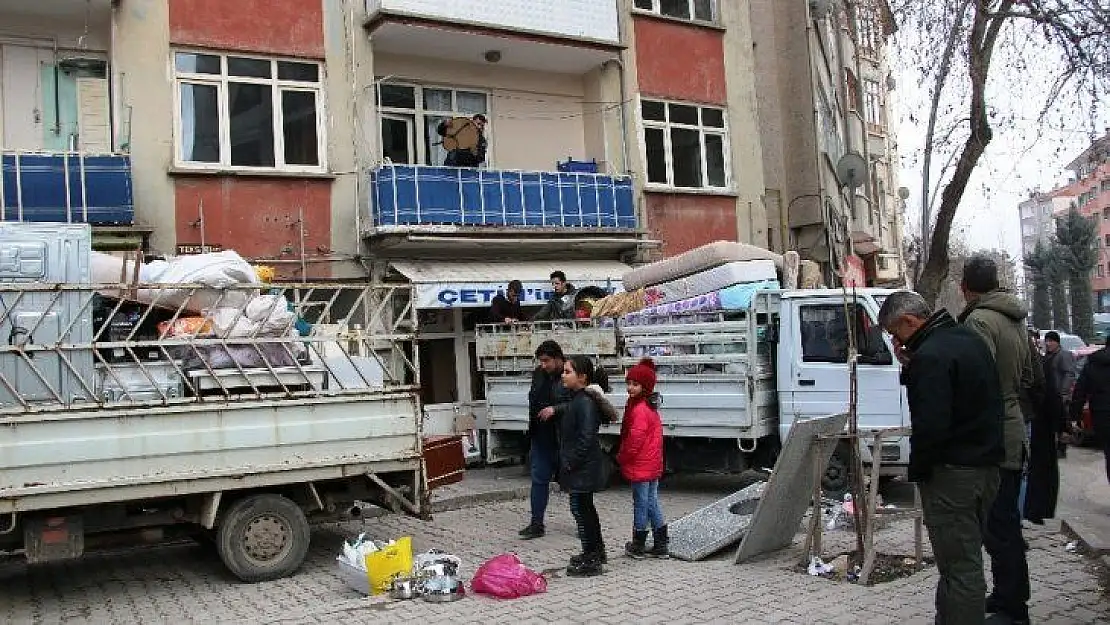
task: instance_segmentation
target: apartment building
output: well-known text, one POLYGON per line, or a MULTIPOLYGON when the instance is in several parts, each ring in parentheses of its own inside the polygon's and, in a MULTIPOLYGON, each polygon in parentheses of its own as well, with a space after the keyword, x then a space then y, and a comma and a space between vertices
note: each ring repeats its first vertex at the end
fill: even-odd
MULTIPOLYGON (((1091 277, 1092 289, 1095 295, 1095 312, 1110 312, 1110 130, 1105 135, 1092 141, 1090 145, 1065 166, 1070 173, 1070 183, 1056 190, 1052 194, 1062 203, 1054 206, 1054 213, 1058 218, 1073 205, 1085 216, 1095 221, 1098 225, 1099 244, 1100 248, 1099 263, 1091 277)), ((1025 231, 1023 219, 1023 245, 1025 231)))
MULTIPOLYGON (((1028 198, 1018 204, 1021 239, 1021 258, 1025 258, 1039 243, 1047 245, 1055 232, 1055 217, 1068 210, 1075 198, 1059 190, 1048 193, 1038 192, 1031 192, 1028 198)), ((1032 277, 1027 267, 1022 264, 1023 269, 1025 298, 1027 302, 1032 302, 1032 277)))
POLYGON ((776 250, 797 249, 803 257, 822 263, 830 273, 844 271, 848 265, 863 269, 868 284, 904 284, 901 223, 906 193, 897 183, 898 156, 895 129, 897 119, 891 114, 895 85, 888 68, 888 40, 896 28, 886 0, 835 2, 820 0, 753 0, 751 8, 755 66, 769 236, 768 244, 776 250), (844 176, 845 155, 858 155, 860 167, 848 167, 858 186, 851 190, 844 176))

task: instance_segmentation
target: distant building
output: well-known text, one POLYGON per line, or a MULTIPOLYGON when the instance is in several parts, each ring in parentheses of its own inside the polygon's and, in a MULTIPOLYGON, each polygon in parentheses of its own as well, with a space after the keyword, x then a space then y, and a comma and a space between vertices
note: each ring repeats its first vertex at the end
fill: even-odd
POLYGON ((1040 192, 1031 192, 1029 198, 1018 204, 1021 238, 1021 257, 1019 261, 1023 269, 1025 295, 1027 302, 1032 302, 1032 277, 1028 269, 1024 267, 1024 258, 1033 251, 1038 243, 1048 244, 1055 231, 1055 216, 1067 210, 1074 199, 1059 189, 1048 193, 1040 192))
POLYGON ((1100 254, 1099 263, 1091 277, 1092 285, 1095 295, 1095 312, 1110 312, 1110 130, 1103 136, 1095 140, 1080 154, 1066 166, 1073 176, 1068 185, 1054 191, 1054 195, 1069 199, 1067 206, 1057 210, 1057 216, 1066 211, 1073 201, 1080 213, 1097 221, 1098 227, 1100 254))

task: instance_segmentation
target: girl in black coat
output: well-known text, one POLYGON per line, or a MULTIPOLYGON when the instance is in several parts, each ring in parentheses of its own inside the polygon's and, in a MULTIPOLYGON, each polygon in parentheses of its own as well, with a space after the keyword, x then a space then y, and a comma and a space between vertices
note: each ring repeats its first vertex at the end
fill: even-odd
POLYGON ((560 423, 560 468, 559 483, 563 490, 568 492, 571 512, 576 522, 583 552, 572 558, 566 573, 571 576, 591 576, 601 574, 605 558, 600 520, 594 502, 594 493, 602 490, 606 484, 606 459, 598 441, 598 433, 602 420, 601 410, 595 400, 585 389, 595 383, 608 392, 609 388, 604 371, 585 356, 574 356, 566 361, 562 378, 563 386, 572 397, 560 423))

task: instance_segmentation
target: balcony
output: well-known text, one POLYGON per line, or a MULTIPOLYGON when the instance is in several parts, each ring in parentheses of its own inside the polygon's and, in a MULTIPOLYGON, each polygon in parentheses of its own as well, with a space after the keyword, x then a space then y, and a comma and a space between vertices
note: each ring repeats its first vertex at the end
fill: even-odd
POLYGON ((404 55, 484 64, 495 63, 508 67, 576 74, 582 74, 616 56, 621 48, 617 0, 561 0, 557 2, 521 2, 517 0, 366 0, 367 19, 366 28, 371 34, 375 50, 404 55))
POLYGON ((369 173, 371 219, 364 236, 387 247, 403 241, 406 252, 443 253, 452 256, 469 251, 488 253, 492 245, 519 246, 522 241, 560 243, 559 254, 571 247, 598 249, 633 249, 639 233, 631 178, 588 173, 493 170, 445 167, 382 165, 369 173))
POLYGON ((129 155, 111 154, 96 155, 73 152, 36 152, 2 151, 0 155, 0 221, 87 223, 99 226, 128 226, 134 222, 134 208, 130 159, 129 155))

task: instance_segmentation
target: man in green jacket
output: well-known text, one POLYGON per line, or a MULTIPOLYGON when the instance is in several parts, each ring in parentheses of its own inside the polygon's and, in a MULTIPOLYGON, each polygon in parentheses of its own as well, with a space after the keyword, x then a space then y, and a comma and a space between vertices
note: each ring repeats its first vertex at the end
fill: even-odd
POLYGON ((1025 320, 1029 311, 1018 297, 999 288, 998 269, 994 260, 984 255, 976 255, 966 261, 960 286, 968 303, 960 318, 961 323, 972 329, 984 339, 995 359, 1005 412, 1003 427, 1005 459, 1000 468, 1000 479, 997 497, 988 518, 983 542, 991 559, 993 591, 987 599, 987 612, 1006 616, 1013 623, 1028 623, 1029 578, 1018 503, 1027 445, 1027 433, 1022 406, 1023 391, 1034 384, 1034 362, 1026 335, 1025 320))

